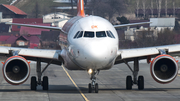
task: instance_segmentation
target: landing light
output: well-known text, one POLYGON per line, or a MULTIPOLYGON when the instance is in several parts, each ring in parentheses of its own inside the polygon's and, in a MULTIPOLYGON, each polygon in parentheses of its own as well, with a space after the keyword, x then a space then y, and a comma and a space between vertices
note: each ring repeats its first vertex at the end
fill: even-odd
POLYGON ((88 72, 90 74, 92 74, 93 70, 91 69, 89 69, 88 72))

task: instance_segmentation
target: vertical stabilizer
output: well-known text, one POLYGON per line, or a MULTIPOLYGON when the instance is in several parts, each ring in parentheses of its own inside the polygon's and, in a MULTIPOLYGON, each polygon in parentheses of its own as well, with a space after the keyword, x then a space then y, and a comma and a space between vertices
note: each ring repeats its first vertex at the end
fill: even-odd
POLYGON ((85 17, 84 6, 84 0, 78 0, 77 6, 78 10, 77 8, 78 12, 77 16, 80 16, 85 17))

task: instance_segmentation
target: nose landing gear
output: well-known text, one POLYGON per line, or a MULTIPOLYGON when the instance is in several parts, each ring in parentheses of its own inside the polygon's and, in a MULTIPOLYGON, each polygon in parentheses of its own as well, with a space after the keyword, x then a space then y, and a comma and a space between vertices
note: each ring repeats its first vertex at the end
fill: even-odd
POLYGON ((93 71, 92 70, 91 68, 88 72, 89 74, 89 71, 92 71, 92 72, 90 72, 91 76, 91 78, 89 78, 93 81, 90 83, 89 82, 88 88, 88 92, 91 93, 92 93, 92 89, 93 91, 94 89, 95 93, 98 93, 98 83, 96 83, 96 79, 95 75, 98 74, 96 73, 100 71, 93 71))

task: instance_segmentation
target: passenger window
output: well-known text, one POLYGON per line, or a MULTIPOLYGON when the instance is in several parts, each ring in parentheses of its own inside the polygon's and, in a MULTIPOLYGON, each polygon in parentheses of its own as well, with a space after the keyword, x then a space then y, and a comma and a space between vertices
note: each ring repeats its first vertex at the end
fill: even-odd
POLYGON ((78 38, 77 37, 80 32, 79 30, 75 35, 74 38, 78 38))
POLYGON ((96 32, 96 37, 100 38, 101 37, 106 37, 106 35, 105 31, 99 31, 101 32, 96 32))
POLYGON ((85 37, 93 38, 94 36, 94 32, 87 32, 87 30, 84 34, 84 38, 85 37))
POLYGON ((78 34, 77 38, 81 38, 83 35, 83 31, 82 31, 78 34))

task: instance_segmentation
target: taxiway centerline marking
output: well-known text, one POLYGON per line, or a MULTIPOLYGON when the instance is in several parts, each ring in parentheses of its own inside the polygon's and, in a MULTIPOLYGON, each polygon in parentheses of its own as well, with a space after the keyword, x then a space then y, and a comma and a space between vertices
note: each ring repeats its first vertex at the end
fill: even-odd
POLYGON ((84 99, 85 101, 89 101, 86 97, 82 92, 78 86, 76 84, 72 78, 64 67, 65 66, 61 66, 71 81, 79 92, 84 99))

